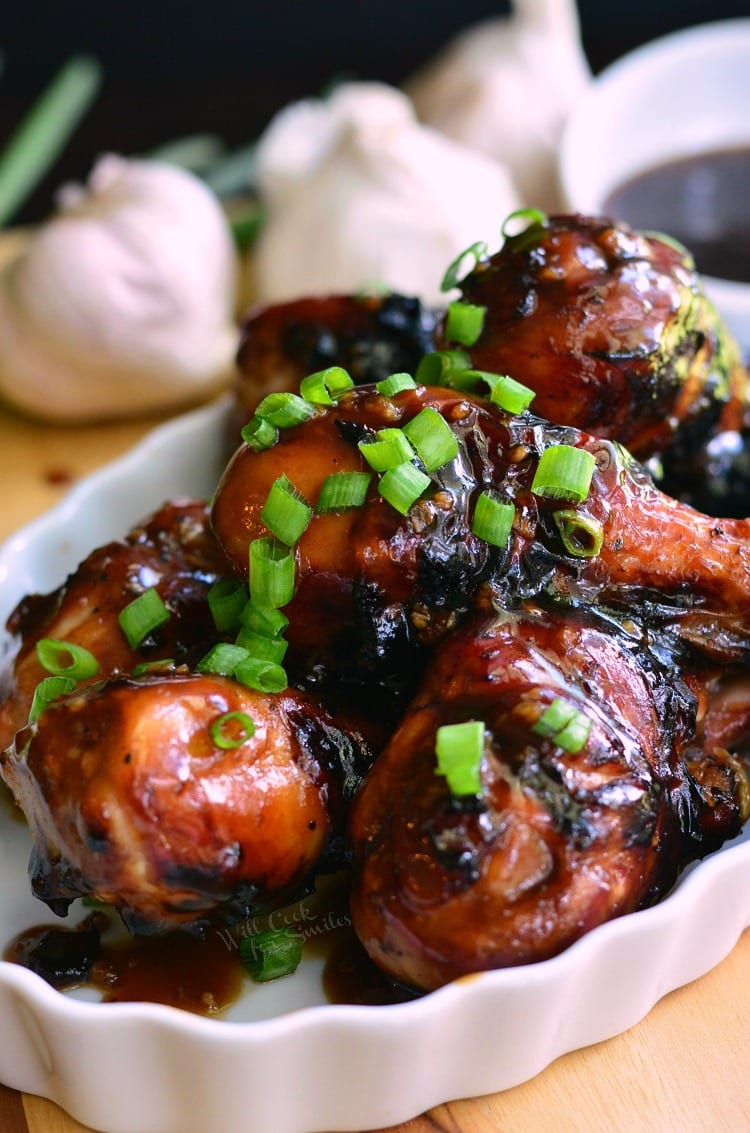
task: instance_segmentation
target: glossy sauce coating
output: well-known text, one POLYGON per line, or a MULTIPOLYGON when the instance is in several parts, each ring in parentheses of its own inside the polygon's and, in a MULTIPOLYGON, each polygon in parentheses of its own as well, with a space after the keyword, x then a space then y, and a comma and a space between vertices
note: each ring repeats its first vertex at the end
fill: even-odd
POLYGON ((536 391, 534 411, 554 422, 573 425, 594 434, 621 441, 643 460, 670 447, 677 433, 700 419, 702 435, 741 428, 747 403, 747 381, 731 339, 699 289, 691 255, 657 236, 646 237, 610 220, 559 216, 508 239, 498 253, 479 265, 461 284, 464 300, 488 308, 483 331, 470 351, 473 364, 479 369, 510 374, 536 391))
POLYGON ((354 803, 352 820, 355 866, 352 906, 355 929, 371 956, 391 977, 427 990, 470 971, 537 961, 556 954, 597 924, 651 902, 668 889, 687 860, 704 853, 738 830, 743 817, 739 798, 748 778, 739 771, 714 780, 715 796, 702 791, 679 756, 694 724, 694 701, 681 681, 646 650, 638 654, 626 639, 583 618, 530 607, 457 632, 436 654, 421 690, 354 803), (452 797, 444 778, 436 773, 435 736, 437 726, 482 719, 486 730, 481 796, 452 797), (580 751, 570 753, 532 730, 542 713, 557 697, 565 699, 590 719, 590 731, 580 751), (720 795, 724 805, 722 829, 714 821, 720 795))
POLYGON ((8 631, 19 639, 19 647, 6 687, 0 714, 0 750, 10 745, 17 730, 26 724, 36 684, 49 675, 37 659, 36 643, 45 636, 85 647, 100 664, 93 681, 129 673, 138 664, 172 657, 179 664, 200 653, 216 633, 206 600, 209 587, 219 575, 229 573, 225 558, 208 528, 207 504, 191 500, 174 500, 163 507, 120 542, 114 542, 92 552, 58 590, 46 596, 33 595, 23 600, 9 618, 8 631), (170 612, 170 619, 132 651, 118 623, 119 612, 149 588, 155 588, 170 612))
POLYGON ((19 734, 16 746, 2 756, 2 774, 27 816, 36 845, 30 874, 35 893, 61 912, 75 896, 88 895, 118 907, 128 926, 152 932, 190 922, 231 901, 243 909, 259 895, 282 892, 304 881, 343 828, 347 769, 365 769, 370 760, 357 735, 348 735, 313 701, 299 693, 264 696, 222 676, 176 676, 113 681, 54 702, 33 728, 19 734), (225 751, 211 738, 211 725, 227 712, 243 712, 253 720, 256 732, 245 743, 225 751))

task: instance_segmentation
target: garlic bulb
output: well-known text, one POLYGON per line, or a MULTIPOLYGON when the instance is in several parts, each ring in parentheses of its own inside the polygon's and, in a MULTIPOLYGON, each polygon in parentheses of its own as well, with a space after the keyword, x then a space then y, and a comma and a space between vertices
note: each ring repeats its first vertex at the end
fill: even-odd
POLYGON ((233 318, 237 269, 233 242, 221 208, 209 190, 191 174, 165 163, 106 155, 97 162, 86 187, 66 186, 59 194, 59 212, 33 234, 24 250, 0 273, 0 392, 13 406, 42 419, 83 422, 129 416, 181 406, 205 396, 229 380, 239 335, 233 318))
POLYGON ((580 42, 578 20, 574 0, 513 0, 514 16, 483 22, 460 35, 434 62, 405 85, 421 120, 460 142, 506 163, 526 204, 554 212, 560 205, 556 173, 556 150, 564 122, 573 105, 589 83, 590 73, 580 42))
POLYGON ((377 283, 430 302, 441 301, 439 286, 446 266, 462 250, 480 238, 497 245, 503 216, 518 206, 518 199, 507 173, 499 163, 471 151, 417 122, 411 103, 401 92, 380 83, 351 83, 340 85, 326 101, 311 100, 291 105, 272 121, 258 148, 258 178, 268 217, 255 251, 255 280, 258 297, 265 301, 283 301, 304 295, 355 291, 377 283))

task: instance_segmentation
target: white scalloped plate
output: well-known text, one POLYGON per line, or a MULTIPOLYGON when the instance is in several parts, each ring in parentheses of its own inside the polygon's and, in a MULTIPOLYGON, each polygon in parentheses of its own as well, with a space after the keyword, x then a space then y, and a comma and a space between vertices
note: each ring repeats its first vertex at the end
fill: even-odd
MULTIPOLYGON (((620 1033, 639 1021, 664 994, 706 973, 727 955, 750 920, 750 830, 686 873, 669 897, 656 907, 601 926, 553 961, 469 977, 417 1001, 382 1008, 327 1005, 321 987, 321 959, 308 957, 295 975, 267 986, 251 987, 221 1019, 208 1019, 154 1004, 100 1004, 57 993, 25 968, 0 962, 0 1079, 12 1087, 51 1098, 84 1123, 110 1133, 233 1133, 299 1133, 380 1127, 404 1121, 441 1102, 509 1088, 535 1075, 561 1054, 620 1033)), ((50 590, 94 547, 117 535, 172 494, 211 494, 222 460, 225 402, 184 416, 156 430, 131 453, 79 484, 60 506, 13 537, 0 552, 0 613, 4 617, 25 592, 50 590)), ((30 841, 23 825, 0 813, 0 943, 48 916, 29 893, 25 874, 30 841)))

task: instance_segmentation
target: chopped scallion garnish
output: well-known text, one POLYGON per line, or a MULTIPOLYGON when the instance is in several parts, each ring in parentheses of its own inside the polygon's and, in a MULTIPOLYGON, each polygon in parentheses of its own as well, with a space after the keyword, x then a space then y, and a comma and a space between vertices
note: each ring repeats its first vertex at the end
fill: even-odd
POLYGON ((346 392, 354 387, 354 381, 346 370, 339 366, 333 366, 323 370, 309 375, 303 379, 300 385, 300 395, 307 401, 316 405, 333 406, 346 392))
POLYGON ((281 636, 289 624, 289 618, 279 609, 261 606, 251 600, 246 603, 241 615, 242 626, 250 631, 265 637, 274 638, 281 636))
POLYGON ((265 661, 269 661, 278 665, 282 663, 287 650, 288 644, 281 635, 272 637, 256 633, 244 627, 238 633, 235 644, 247 651, 249 657, 265 661))
POLYGON ((247 600, 247 593, 245 585, 238 580, 229 578, 221 578, 212 584, 208 591, 207 599, 216 630, 221 633, 229 633, 236 629, 247 600))
POLYGON ((255 451, 263 451, 274 446, 278 440, 279 434, 278 428, 269 421, 256 414, 241 430, 241 436, 244 442, 255 451))
POLYGON ((449 789, 453 795, 475 795, 481 793, 481 783, 479 771, 484 749, 484 723, 480 721, 470 721, 462 723, 442 726, 437 729, 435 745, 437 764, 437 773, 445 776, 449 789))
POLYGON ((458 440, 447 421, 434 408, 426 407, 405 425, 402 430, 414 448, 427 472, 435 471, 454 459, 458 453, 458 440))
POLYGON ((576 713, 576 707, 562 698, 557 697, 552 701, 532 727, 532 731, 546 738, 552 737, 566 726, 576 713))
POLYGON ((213 743, 222 750, 234 750, 244 745, 255 734, 255 725, 253 719, 247 713, 240 711, 225 712, 212 722, 209 729, 210 736, 213 743))
POLYGON ((503 548, 507 546, 515 515, 515 508, 514 504, 500 500, 493 494, 487 491, 482 491, 477 499, 471 526, 472 532, 479 538, 492 545, 503 548))
POLYGON ((468 354, 459 350, 442 350, 428 353, 423 356, 418 364, 415 375, 416 381, 423 385, 444 386, 453 384, 452 379, 457 373, 471 368, 471 360, 468 354))
POLYGON ((275 537, 288 546, 294 546, 305 530, 312 515, 312 509, 287 477, 283 475, 275 480, 270 489, 261 513, 261 520, 275 537))
POLYGON ((450 264, 445 273, 440 286, 441 291, 445 292, 456 288, 463 277, 462 266, 468 256, 474 260, 469 272, 477 265, 486 254, 488 250, 487 242, 477 241, 458 255, 454 261, 450 264))
POLYGON ((268 930, 243 937, 240 942, 239 953, 242 965, 255 982, 265 982, 291 974, 297 969, 301 960, 303 943, 300 934, 290 928, 268 930))
POLYGON ((404 462, 386 471, 381 478, 379 484, 380 495, 400 513, 405 516, 411 507, 427 488, 431 482, 430 478, 413 464, 409 462, 404 462))
POLYGON ((400 464, 413 459, 416 454, 410 442, 401 429, 395 428, 390 428, 377 431, 374 441, 361 441, 358 446, 360 452, 370 466, 377 472, 384 472, 400 464))
POLYGON ((483 328, 486 311, 485 307, 462 302, 449 303, 445 325, 445 337, 450 341, 456 342, 466 346, 473 346, 480 337, 483 328))
POLYGON ((75 690, 77 683, 74 678, 65 676, 49 676, 38 683, 34 692, 29 713, 28 723, 33 725, 52 702, 60 697, 70 694, 75 690))
POLYGON ((330 474, 323 483, 316 506, 317 513, 337 511, 360 507, 364 504, 367 492, 372 478, 370 473, 355 471, 344 471, 330 474))
POLYGON ((160 596, 154 588, 150 588, 135 599, 118 614, 118 621, 131 649, 136 649, 146 638, 151 633, 169 620, 171 615, 160 596))
POLYGON ((287 428, 294 427, 303 423, 315 415, 317 411, 314 405, 294 393, 286 392, 277 392, 265 396, 256 409, 256 416, 261 418, 276 428, 287 428))
POLYGON ((64 641, 50 638, 43 638, 36 643, 36 652, 40 663, 45 670, 53 675, 70 677, 77 681, 85 680, 96 675, 100 667, 95 657, 85 647, 64 641))
POLYGON ((553 445, 546 449, 541 455, 530 490, 537 496, 554 499, 561 499, 580 504, 588 496, 596 462, 594 456, 586 450, 567 445, 553 445))
POLYGON ((411 375, 405 372, 401 372, 392 374, 386 378, 376 383, 376 389, 383 397, 392 397, 403 391, 416 388, 416 383, 414 379, 411 375))
POLYGON ((247 659, 249 655, 248 650, 235 644, 225 643, 219 643, 211 648, 207 654, 196 664, 196 671, 212 673, 229 677, 233 675, 238 664, 247 659))
POLYGON ((531 227, 542 226, 547 223, 547 215, 539 209, 533 208, 522 208, 511 212, 504 221, 501 228, 501 232, 504 238, 508 239, 527 231, 531 227))
POLYGON ((563 544, 568 553, 576 557, 583 558, 595 557, 601 550, 604 539, 604 532, 602 524, 594 518, 582 514, 574 510, 563 509, 553 513, 553 517, 558 529, 563 544))
POLYGON ((257 605, 272 608, 279 608, 291 601, 294 592, 295 570, 294 553, 282 543, 272 538, 259 538, 252 541, 249 548, 249 586, 251 598, 257 605))
POLYGON ((278 693, 284 691, 288 684, 286 672, 281 665, 261 658, 249 657, 238 665, 233 674, 235 679, 240 683, 246 686, 265 693, 278 693))
POLYGON ((591 728, 591 720, 586 714, 576 709, 574 705, 558 696, 547 708, 532 727, 533 732, 551 740, 557 745, 573 755, 581 750, 585 744, 591 728))
POLYGON ((450 388, 465 392, 479 393, 482 397, 486 394, 480 387, 487 386, 487 393, 491 394, 500 379, 500 375, 489 372, 467 368, 450 374, 444 384, 450 388))
POLYGON ((501 375, 493 386, 490 401, 506 412, 513 414, 520 414, 528 408, 536 396, 534 391, 525 385, 506 375, 501 375))

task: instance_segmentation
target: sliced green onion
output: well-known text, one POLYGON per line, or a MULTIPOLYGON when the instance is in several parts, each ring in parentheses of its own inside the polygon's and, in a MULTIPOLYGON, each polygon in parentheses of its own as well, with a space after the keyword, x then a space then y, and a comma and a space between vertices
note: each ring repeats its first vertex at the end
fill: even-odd
POLYGON ((410 374, 403 372, 399 372, 390 375, 385 379, 376 383, 376 389, 383 397, 392 397, 403 391, 416 388, 417 384, 410 374))
POLYGON ((271 637, 256 633, 244 627, 238 633, 235 644, 247 651, 250 658, 271 662, 278 665, 282 663, 289 644, 281 636, 271 637))
POLYGON ((558 529, 563 544, 568 553, 576 557, 585 558, 595 557, 601 550, 604 539, 604 532, 602 524, 595 519, 573 510, 562 509, 553 513, 553 517, 558 529))
POLYGON ((468 368, 449 375, 444 384, 450 388, 465 392, 479 393, 484 396, 481 386, 485 385, 490 394, 500 380, 500 375, 488 372, 468 368))
POLYGON ((533 732, 547 738, 553 737, 567 725, 577 713, 575 706, 562 698, 555 698, 542 714, 532 727, 533 732))
POLYGON ((43 668, 53 675, 70 677, 78 681, 87 679, 97 674, 100 667, 95 657, 82 646, 51 638, 42 638, 36 644, 37 657, 43 668))
POLYGON ((247 600, 247 591, 245 585, 238 580, 229 578, 222 578, 214 582, 209 589, 207 596, 208 605, 217 631, 221 633, 229 633, 236 629, 247 600))
POLYGON ((234 679, 246 686, 265 693, 278 693, 284 691, 288 685, 287 674, 281 665, 261 658, 249 657, 235 668, 234 679))
POLYGON ((360 452, 370 466, 377 472, 384 472, 414 458, 415 452, 410 442, 401 429, 395 428, 389 428, 377 431, 375 441, 361 441, 358 446, 360 452))
POLYGON ((588 496, 595 466, 595 457, 586 450, 567 445, 552 445, 542 453, 530 490, 537 496, 554 499, 562 499, 577 503, 583 502, 588 496))
POLYGON ((589 736, 592 722, 584 713, 577 712, 564 728, 555 735, 554 742, 568 752, 574 754, 583 748, 589 736))
POLYGON ((253 719, 247 713, 240 711, 225 712, 212 722, 209 729, 210 736, 213 743, 222 750, 234 750, 244 745, 255 734, 255 725, 253 719))
POLYGON ((425 407, 420 413, 405 425, 402 430, 412 444, 427 472, 435 471, 454 459, 458 453, 458 440, 447 421, 433 408, 425 407))
POLYGON ((479 770, 484 749, 484 723, 480 721, 469 721, 464 723, 442 726, 437 729, 435 747, 438 774, 445 776, 449 789, 453 795, 475 795, 481 793, 481 783, 479 770))
POLYGON ((0 158, 0 226, 9 220, 60 155, 81 119, 95 98, 101 82, 101 68, 96 60, 83 56, 75 56, 67 62, 44 91, 8 141, 0 158))
POLYGON ((291 974, 298 968, 302 955, 302 936, 291 928, 271 929, 242 938, 239 947, 239 956, 244 968, 255 982, 265 982, 291 974))
POLYGON ((513 414, 519 414, 526 410, 532 402, 536 395, 534 391, 525 385, 506 375, 501 375, 493 386, 490 401, 506 412, 513 414))
POLYGON ((247 602, 242 612, 241 619, 243 627, 254 633, 270 638, 279 637, 285 630, 289 624, 289 618, 278 609, 261 606, 251 600, 247 602))
POLYGON ((312 515, 312 509, 299 492, 284 474, 273 482, 261 512, 261 520, 276 538, 288 546, 293 546, 297 542, 307 526, 312 515))
POLYGON ((456 374, 471 367, 471 360, 468 354, 459 350, 442 350, 425 354, 421 359, 417 367, 415 375, 417 383, 424 385, 443 386, 450 384, 449 380, 456 374))
POLYGON ((294 393, 286 392, 277 392, 265 396, 256 409, 256 415, 277 428, 285 428, 294 427, 303 423, 315 415, 317 411, 314 405, 294 393))
POLYGON ((562 698, 556 698, 531 728, 533 732, 551 740, 557 745, 572 754, 581 750, 585 744, 591 728, 591 720, 586 714, 576 709, 574 705, 562 698))
POLYGON ((403 515, 407 514, 414 502, 418 499, 431 483, 430 478, 413 464, 408 461, 387 470, 380 479, 379 486, 380 495, 392 506, 403 515))
POLYGON ((235 644, 225 643, 219 643, 211 648, 207 654, 196 664, 196 671, 212 673, 229 677, 233 675, 237 666, 249 657, 248 650, 235 644))
POLYGON ((533 208, 523 208, 511 212, 505 219, 501 228, 502 236, 507 239, 526 231, 531 227, 545 225, 548 219, 547 215, 539 209, 533 208), (511 228, 517 228, 514 233, 511 228))
POLYGON ((448 307, 445 328, 445 337, 449 340, 468 346, 474 345, 480 336, 483 328, 486 312, 485 307, 462 302, 452 302, 448 307))
POLYGON ((333 406, 343 394, 354 387, 354 381, 346 370, 339 366, 333 366, 323 370, 309 375, 303 379, 300 385, 300 395, 307 401, 316 405, 333 406))
POLYGON ((131 677, 138 677, 152 673, 158 673, 170 671, 177 667, 177 663, 175 659, 171 658, 139 663, 132 668, 131 677))
POLYGON ((344 471, 330 474, 324 482, 321 488, 316 507, 317 513, 336 511, 360 507, 364 504, 367 492, 372 478, 370 473, 354 471, 344 471))
POLYGON ((487 242, 477 241, 458 255, 454 261, 450 264, 445 273, 440 286, 441 291, 445 292, 456 288, 463 277, 462 266, 467 257, 472 257, 474 262, 469 272, 477 265, 486 254, 488 250, 487 242))
POLYGON ((472 532, 479 538, 492 545, 503 548, 507 546, 515 515, 515 508, 514 504, 500 500, 494 495, 486 491, 482 491, 477 499, 471 526, 472 532))
POLYGON ((151 632, 167 622, 171 615, 160 596, 154 588, 150 588, 126 606, 118 615, 118 621, 131 649, 136 649, 151 632))
POLYGON ((249 586, 251 598, 257 605, 276 608, 286 605, 293 598, 295 575, 295 562, 293 552, 283 544, 272 538, 258 538, 251 543, 249 549, 249 586))
POLYGON ((50 676, 39 682, 35 688, 30 709, 28 723, 32 724, 36 722, 52 701, 62 696, 67 695, 75 690, 77 683, 74 678, 65 676, 50 676))
POLYGON ((264 418, 256 415, 241 429, 241 436, 244 442, 255 451, 263 451, 274 446, 278 440, 279 432, 277 428, 264 418))

